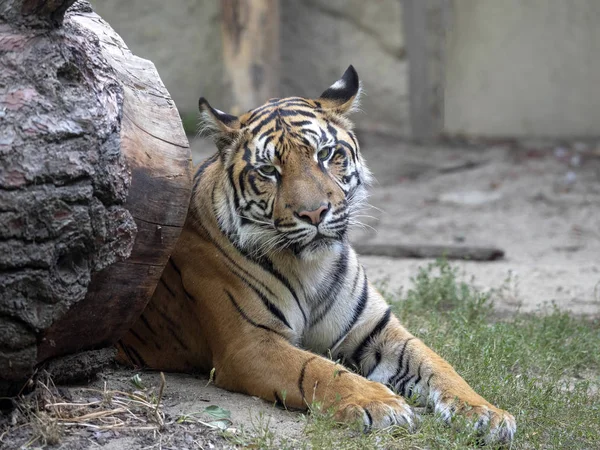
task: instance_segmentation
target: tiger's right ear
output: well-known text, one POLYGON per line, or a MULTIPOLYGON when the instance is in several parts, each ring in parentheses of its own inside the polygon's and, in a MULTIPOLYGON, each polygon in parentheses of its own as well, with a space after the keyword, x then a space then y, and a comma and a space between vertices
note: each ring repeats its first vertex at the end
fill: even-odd
POLYGON ((223 151, 239 136, 241 125, 239 118, 236 116, 230 115, 212 107, 204 97, 199 98, 200 124, 200 135, 212 137, 219 151, 223 151))

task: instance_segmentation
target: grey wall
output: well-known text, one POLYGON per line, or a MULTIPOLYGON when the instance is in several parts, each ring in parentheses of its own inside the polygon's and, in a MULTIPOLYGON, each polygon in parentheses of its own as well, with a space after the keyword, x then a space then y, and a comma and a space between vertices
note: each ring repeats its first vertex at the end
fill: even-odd
MULTIPOLYGON (((317 96, 339 77, 350 63, 357 68, 365 89, 362 105, 363 112, 353 116, 359 128, 407 135, 409 131, 407 83, 407 64, 404 55, 401 0, 281 0, 281 40, 282 76, 281 95, 317 96)), ((166 86, 182 113, 195 114, 199 95, 207 97, 215 107, 227 110, 231 104, 223 74, 219 12, 219 2, 215 0, 173 0, 166 2, 159 0, 92 0, 93 7, 122 37, 133 52, 154 62, 166 86)))
POLYGON ((349 64, 354 64, 362 81, 365 94, 362 100, 362 113, 356 114, 355 120, 362 129, 378 130, 405 135, 409 133, 407 79, 407 65, 404 49, 401 0, 319 0, 287 1, 283 0, 282 7, 282 95, 317 96, 342 74, 349 64))
POLYGON ((167 2, 163 0, 91 0, 92 5, 97 13, 117 31, 131 50, 138 56, 151 60, 155 65, 160 76, 181 113, 193 113, 197 110, 198 98, 203 95, 216 105, 228 103, 227 88, 223 82, 223 66, 221 62, 221 45, 219 0, 171 0, 167 2))
POLYGON ((462 133, 480 136, 563 137, 600 137, 600 1, 596 0, 454 0, 453 20, 449 31, 445 91, 445 130, 451 134, 462 133))

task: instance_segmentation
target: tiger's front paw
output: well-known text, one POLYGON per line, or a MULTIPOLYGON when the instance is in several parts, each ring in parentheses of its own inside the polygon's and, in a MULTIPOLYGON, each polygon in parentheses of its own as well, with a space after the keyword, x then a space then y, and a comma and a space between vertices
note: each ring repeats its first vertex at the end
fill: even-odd
POLYGON ((346 422, 363 422, 365 430, 369 430, 373 428, 385 428, 397 425, 405 427, 411 432, 415 431, 418 423, 418 417, 409 404, 401 397, 395 394, 385 386, 375 382, 369 382, 359 391, 342 400, 338 406, 338 410, 336 414, 336 418, 346 422))
POLYGON ((516 422, 514 417, 508 412, 490 405, 482 405, 472 406, 466 403, 451 401, 441 401, 435 405, 435 412, 439 414, 447 423, 450 423, 454 415, 458 415, 467 419, 479 433, 483 438, 486 444, 498 443, 505 444, 513 440, 516 430, 516 422))

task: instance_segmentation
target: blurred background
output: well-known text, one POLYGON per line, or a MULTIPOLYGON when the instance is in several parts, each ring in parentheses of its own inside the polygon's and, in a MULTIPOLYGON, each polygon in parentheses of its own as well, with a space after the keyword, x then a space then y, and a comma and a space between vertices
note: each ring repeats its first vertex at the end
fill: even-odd
MULTIPOLYGON (((214 107, 236 114, 257 106, 271 97, 295 96, 316 97, 342 75, 349 64, 355 65, 365 88, 361 113, 354 115, 362 150, 378 181, 370 201, 375 207, 362 218, 366 228, 355 232, 354 240, 370 243, 435 243, 443 245, 495 245, 506 252, 502 262, 465 262, 460 264, 485 287, 494 287, 511 278, 520 292, 506 296, 499 308, 535 310, 540 303, 552 301, 581 314, 600 313, 600 168, 600 97, 597 90, 600 77, 600 2, 596 0, 403 0, 250 0, 170 0, 92 0, 94 8, 117 31, 136 55, 152 60, 177 105, 191 141, 195 163, 215 150, 211 143, 194 138, 199 96, 206 96, 214 107)), ((364 259, 373 277, 388 280, 393 288, 402 286, 420 263, 410 260, 391 261, 375 256, 364 259)))
POLYGON ((338 78, 349 64, 354 64, 364 84, 366 95, 363 104, 364 113, 355 118, 360 129, 383 131, 404 137, 435 136, 442 133, 483 137, 533 137, 578 138, 597 136, 600 119, 600 103, 596 94, 600 71, 600 3, 595 0, 562 1, 558 0, 404 0, 305 0, 291 1, 257 0, 252 1, 172 0, 167 3, 160 0, 93 0, 95 10, 115 28, 135 54, 153 61, 187 124, 196 116, 198 96, 205 96, 218 108, 230 111, 237 105, 224 59, 221 4, 234 8, 237 15, 226 26, 241 26, 242 40, 251 40, 256 56, 263 50, 276 54, 265 58, 272 64, 264 70, 272 73, 269 96, 316 96, 338 78), (253 10, 264 10, 264 19, 277 26, 248 31, 244 26, 253 20, 253 10))

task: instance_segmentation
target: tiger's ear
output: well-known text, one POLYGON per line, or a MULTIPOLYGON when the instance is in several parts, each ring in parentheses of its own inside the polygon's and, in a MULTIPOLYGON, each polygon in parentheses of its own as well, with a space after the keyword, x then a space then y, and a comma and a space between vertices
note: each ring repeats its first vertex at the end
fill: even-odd
POLYGON ((357 72, 351 64, 345 72, 342 77, 321 94, 319 101, 322 103, 323 109, 333 110, 338 113, 344 115, 352 112, 358 108, 361 89, 360 81, 357 72))
POLYGON ((240 132, 241 124, 238 117, 223 112, 212 107, 204 97, 199 98, 200 124, 200 134, 206 136, 212 137, 219 151, 225 150, 236 138, 240 132))

